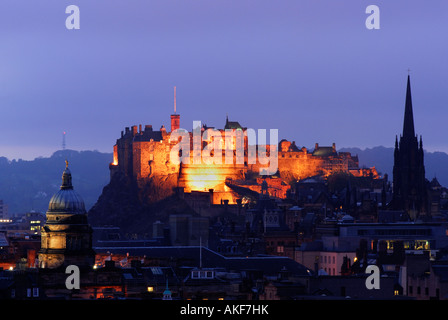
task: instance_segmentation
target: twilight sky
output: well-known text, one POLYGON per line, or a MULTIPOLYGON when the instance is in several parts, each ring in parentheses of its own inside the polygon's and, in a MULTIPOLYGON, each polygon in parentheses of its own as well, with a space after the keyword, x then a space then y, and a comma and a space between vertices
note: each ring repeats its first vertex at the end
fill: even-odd
POLYGON ((110 152, 125 126, 152 124, 156 130, 163 124, 169 129, 169 117, 173 110, 173 87, 177 86, 177 110, 181 115, 181 127, 191 130, 193 119, 222 129, 226 117, 252 129, 279 129, 279 139, 295 140, 297 145, 313 148, 314 144, 354 147, 393 146, 396 135, 402 131, 407 73, 410 67, 416 133, 423 136, 424 149, 448 152, 448 140, 445 130, 448 114, 448 44, 447 1, 383 0, 71 0, 2 0, 0 6, 0 155, 13 159, 33 159, 39 156, 48 156, 62 147, 62 132, 67 131, 66 144, 68 149, 110 152), (80 30, 69 30, 65 28, 66 7, 73 4, 80 8, 80 30), (380 30, 369 30, 365 27, 366 7, 373 4, 380 8, 380 30))

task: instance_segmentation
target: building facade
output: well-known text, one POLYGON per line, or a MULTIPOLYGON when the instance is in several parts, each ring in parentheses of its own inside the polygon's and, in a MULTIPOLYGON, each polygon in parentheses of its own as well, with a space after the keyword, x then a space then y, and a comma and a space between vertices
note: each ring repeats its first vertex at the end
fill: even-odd
MULTIPOLYGON (((136 182, 140 189, 145 189, 151 184, 155 185, 151 199, 158 201, 173 193, 174 188, 183 188, 186 193, 195 191, 206 192, 213 189, 215 205, 227 199, 230 204, 236 204, 241 197, 229 185, 229 181, 234 185, 241 185, 249 189, 257 188, 246 183, 251 179, 255 182, 257 177, 263 176, 262 171, 272 165, 260 160, 260 150, 248 146, 248 129, 227 118, 223 130, 202 125, 189 132, 180 128, 180 114, 173 114, 171 118, 171 133, 163 126, 158 130, 154 130, 152 125, 126 127, 114 146, 114 158, 110 166, 111 180, 116 174, 127 177, 136 182), (191 161, 176 163, 172 158, 172 151, 182 157, 186 157, 187 150, 191 161), (204 163, 204 154, 213 158, 213 163, 204 163), (228 161, 229 156, 233 161, 228 161), (200 149, 196 147, 199 143, 200 149), (216 150, 223 153, 218 154, 216 150)), ((271 152, 277 152, 277 170, 275 176, 285 182, 272 181, 269 190, 270 195, 285 199, 289 184, 311 176, 320 175, 326 177, 337 172, 351 173, 356 176, 370 175, 379 178, 376 168, 360 169, 357 157, 345 152, 337 152, 335 144, 330 147, 315 145, 313 152, 304 147, 298 148, 293 141, 281 140, 278 144, 266 146, 266 156, 270 159, 271 152)))
POLYGON ((92 248, 92 230, 87 220, 87 214, 83 200, 73 189, 71 173, 66 162, 66 167, 62 176, 62 184, 59 191, 51 198, 46 216, 46 222, 41 233, 41 249, 39 252, 39 267, 53 269, 73 264, 79 267, 89 266, 93 267, 95 260, 95 253, 92 248))

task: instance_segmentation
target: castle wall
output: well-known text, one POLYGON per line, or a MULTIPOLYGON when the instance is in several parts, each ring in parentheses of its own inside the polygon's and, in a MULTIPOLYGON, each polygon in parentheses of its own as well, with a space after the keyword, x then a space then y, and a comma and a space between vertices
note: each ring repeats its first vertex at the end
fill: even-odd
POLYGON ((224 187, 226 179, 229 178, 234 180, 243 179, 245 170, 244 165, 228 165, 224 164, 218 165, 208 165, 182 164, 181 171, 179 178, 179 187, 184 187, 186 192, 193 190, 202 191, 208 191, 209 189, 213 189, 217 191, 224 191, 224 187))
POLYGON ((132 146, 133 158, 133 175, 138 182, 144 183, 148 178, 156 176, 165 176, 171 174, 178 174, 179 170, 179 166, 170 162, 170 154, 171 146, 165 139, 160 141, 134 141, 132 146))
MULTIPOLYGON (((247 135, 243 140, 244 152, 243 163, 236 163, 237 150, 237 141, 235 136, 226 141, 231 145, 225 145, 225 130, 218 130, 223 137, 221 141, 222 153, 222 164, 194 164, 193 132, 188 133, 190 149, 190 164, 175 164, 170 161, 170 151, 178 142, 170 142, 170 135, 163 126, 159 131, 153 131, 152 126, 146 125, 144 131, 138 131, 136 126, 126 129, 114 147, 114 162, 110 164, 111 176, 117 171, 135 179, 140 187, 145 187, 150 181, 152 190, 161 196, 175 187, 181 187, 186 192, 198 191, 207 192, 212 188, 215 193, 211 203, 217 203, 223 200, 229 200, 229 203, 236 203, 235 194, 225 185, 227 178, 234 181, 243 180, 247 177, 253 178, 259 176, 263 169, 267 169, 270 164, 261 164, 256 149, 248 147, 247 135), (233 151, 233 164, 225 164, 226 147, 233 151), (253 158, 257 159, 254 163, 250 163, 253 158)), ((340 171, 348 173, 359 170, 357 155, 353 158, 349 152, 342 152, 338 154, 335 150, 335 144, 331 147, 319 147, 316 143, 316 149, 311 153, 304 147, 300 149, 293 143, 283 139, 279 144, 278 159, 278 174, 287 184, 313 176, 319 175, 326 176, 340 171)), ((211 135, 207 138, 204 134, 202 141, 202 151, 212 142, 211 135)), ((284 196, 286 188, 277 185, 275 193, 284 196)), ((364 175, 370 173, 362 171, 358 175, 364 175)), ((266 145, 269 159, 270 147, 266 145)), ((204 127, 202 133, 208 128, 204 127)))
POLYGON ((118 168, 115 168, 116 171, 128 175, 133 175, 133 162, 132 158, 133 154, 132 149, 133 131, 126 127, 125 133, 122 132, 122 135, 120 139, 117 139, 116 145, 118 165, 118 168))
POLYGON ((325 162, 323 158, 318 157, 314 157, 311 153, 301 152, 279 152, 279 156, 278 161, 280 176, 289 182, 300 180, 308 177, 317 175, 323 173, 324 167, 325 162))

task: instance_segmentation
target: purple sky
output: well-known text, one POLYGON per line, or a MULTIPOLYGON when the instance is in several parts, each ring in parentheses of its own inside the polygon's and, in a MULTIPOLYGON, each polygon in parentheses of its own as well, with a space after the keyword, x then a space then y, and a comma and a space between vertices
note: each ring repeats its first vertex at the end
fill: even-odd
POLYGON ((393 146, 396 134, 401 134, 404 109, 407 69, 410 68, 416 133, 423 136, 424 147, 430 151, 438 150, 448 152, 445 124, 448 117, 448 82, 446 78, 448 66, 448 0, 432 0, 430 6, 423 1, 397 0, 343 0, 88 0, 55 1, 5 0, 0 3, 0 156, 27 159, 50 155, 61 148, 63 130, 67 132, 66 141, 68 149, 112 152, 112 147, 126 126, 152 124, 156 130, 163 124, 169 129, 169 117, 173 110, 173 87, 177 86, 177 110, 181 115, 181 127, 191 130, 193 119, 222 129, 226 117, 254 129, 279 129, 279 139, 295 140, 297 145, 312 148, 315 142, 325 146, 335 142, 337 147, 354 147, 393 146), (65 29, 65 8, 71 4, 79 5, 81 15, 81 30, 65 29), (369 30, 365 27, 366 7, 371 4, 380 6, 381 30, 369 30))

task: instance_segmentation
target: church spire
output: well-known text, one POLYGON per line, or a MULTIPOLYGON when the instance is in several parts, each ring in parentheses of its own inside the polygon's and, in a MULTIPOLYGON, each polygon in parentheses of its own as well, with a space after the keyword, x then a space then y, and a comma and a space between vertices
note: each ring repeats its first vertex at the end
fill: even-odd
POLYGON ((408 74, 407 84, 405 110, 403 128, 403 132, 398 144, 396 137, 394 157, 393 178, 393 196, 392 207, 396 210, 405 210, 413 221, 420 216, 428 214, 430 209, 428 206, 428 197, 426 190, 423 143, 420 136, 420 144, 418 138, 415 133, 410 83, 410 77, 408 74))
POLYGON ((415 136, 414 123, 413 117, 412 102, 411 92, 410 81, 410 77, 408 74, 407 85, 406 96, 405 111, 403 129, 403 138, 414 138, 415 136))

